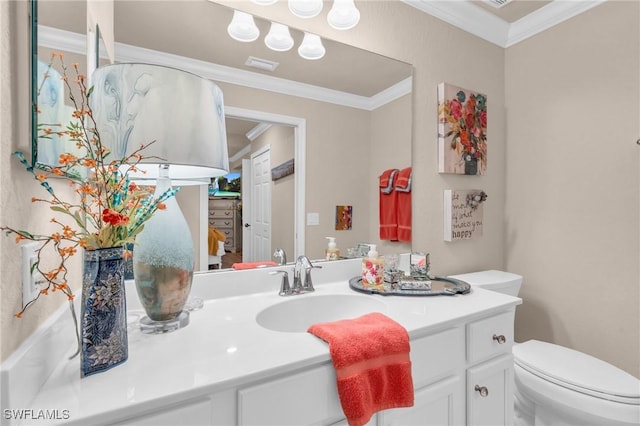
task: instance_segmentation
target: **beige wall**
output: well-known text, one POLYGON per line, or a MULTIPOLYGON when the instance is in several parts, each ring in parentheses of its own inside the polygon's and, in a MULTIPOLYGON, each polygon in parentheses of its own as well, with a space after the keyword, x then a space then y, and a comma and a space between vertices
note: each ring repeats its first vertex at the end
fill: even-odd
MULTIPOLYGON (((343 41, 414 65, 413 134, 412 155, 414 171, 414 248, 432 253, 432 270, 439 275, 494 268, 511 270, 525 275, 524 304, 518 311, 516 328, 520 339, 535 336, 563 343, 605 359, 638 375, 638 182, 638 150, 633 143, 638 136, 638 3, 609 2, 506 51, 399 2, 359 2, 362 18, 358 28, 345 33, 329 29, 325 24, 310 22, 306 29, 336 40, 343 41), (489 110, 489 168, 486 176, 474 177, 437 174, 437 84, 444 81, 487 94, 489 110), (485 235, 476 241, 445 243, 442 238, 442 189, 471 187, 484 189, 490 195, 485 208, 485 235), (597 283, 622 291, 601 291, 597 283)), ((35 191, 33 186, 6 153, 26 141, 15 132, 24 132, 24 117, 17 117, 16 60, 26 55, 8 35, 10 3, 0 2, 2 36, 0 92, 2 129, 0 151, 0 222, 14 224, 37 220, 23 194, 35 191)), ((19 256, 12 242, 1 239, 2 360, 16 348, 51 311, 47 309, 19 322, 9 315, 18 306, 19 256)), ((320 148, 306 152, 308 161, 314 168, 344 173, 350 164, 345 158, 324 154, 320 148)), ((322 217, 331 217, 332 211, 322 210, 323 203, 307 194, 307 211, 319 211, 322 217)), ((344 186, 348 193, 335 198, 338 205, 366 190, 344 186)), ((327 131, 309 122, 308 133, 325 138, 327 131)), ((300 22, 288 16, 267 16, 298 27, 300 22)), ((324 230, 308 233, 307 238, 320 240, 326 235, 324 230)), ((247 3, 245 9, 258 8, 247 3)))
POLYGON ((506 53, 507 144, 506 263, 507 269, 525 276, 522 291, 524 303, 516 312, 516 337, 521 340, 536 339, 555 342, 587 353, 615 364, 636 376, 640 376, 640 345, 639 156, 639 147, 634 143, 640 135, 640 2, 610 1, 522 43, 508 49, 506 53))

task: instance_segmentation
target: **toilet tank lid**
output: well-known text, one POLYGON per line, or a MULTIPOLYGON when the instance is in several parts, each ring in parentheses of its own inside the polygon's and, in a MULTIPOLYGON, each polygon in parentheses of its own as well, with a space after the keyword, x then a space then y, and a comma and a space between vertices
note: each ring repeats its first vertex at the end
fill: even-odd
POLYGON ((451 276, 454 278, 462 280, 472 285, 476 285, 489 288, 492 287, 502 287, 514 284, 521 284, 523 277, 520 275, 508 272, 496 270, 487 270, 485 271, 475 272, 451 276))
POLYGON ((546 342, 530 340, 513 346, 513 355, 517 364, 534 374, 567 387, 603 398, 615 400, 619 397, 626 402, 636 404, 640 403, 640 380, 635 377, 604 361, 578 351, 546 342))

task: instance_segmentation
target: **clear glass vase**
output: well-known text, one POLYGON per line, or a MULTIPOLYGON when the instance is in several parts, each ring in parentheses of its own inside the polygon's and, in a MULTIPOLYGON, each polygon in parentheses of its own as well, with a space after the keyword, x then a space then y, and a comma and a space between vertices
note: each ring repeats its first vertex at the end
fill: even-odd
MULTIPOLYGON (((133 254, 133 274, 138 295, 147 315, 140 320, 140 329, 146 333, 162 333, 176 330, 187 325, 189 321, 189 313, 183 310, 189 296, 192 283, 194 266, 194 251, 193 242, 189 228, 175 197, 171 197, 164 202, 166 209, 156 211, 152 217, 146 222, 143 229, 136 238, 133 254)), ((162 165, 155 192, 155 198, 172 188, 168 174, 168 166, 162 165)))

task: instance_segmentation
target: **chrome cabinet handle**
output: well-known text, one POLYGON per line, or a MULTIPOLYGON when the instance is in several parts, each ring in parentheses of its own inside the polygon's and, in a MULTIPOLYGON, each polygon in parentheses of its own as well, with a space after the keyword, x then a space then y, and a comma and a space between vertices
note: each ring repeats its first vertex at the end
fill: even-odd
POLYGON ((480 393, 481 397, 487 397, 489 393, 487 387, 483 386, 476 385, 474 389, 480 393))
POLYGON ((494 334, 492 338, 493 340, 498 342, 498 344, 502 344, 506 343, 506 339, 504 335, 498 335, 494 334))

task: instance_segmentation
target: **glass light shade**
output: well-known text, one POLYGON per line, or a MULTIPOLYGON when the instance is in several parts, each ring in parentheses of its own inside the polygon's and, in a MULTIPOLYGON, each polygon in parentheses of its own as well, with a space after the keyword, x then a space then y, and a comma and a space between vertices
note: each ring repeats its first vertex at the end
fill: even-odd
POLYGON ((311 18, 317 16, 322 11, 323 5, 323 0, 288 0, 288 7, 292 14, 298 17, 303 18, 311 18))
POLYGON ((181 70, 157 65, 123 63, 98 67, 92 75, 94 89, 90 101, 102 144, 111 151, 111 158, 124 158, 139 149, 142 144, 149 145, 141 152, 146 158, 139 166, 140 172, 128 173, 131 180, 158 179, 158 164, 171 164, 170 175, 171 180, 194 180, 198 178, 208 178, 227 174, 229 169, 228 153, 222 91, 211 81, 181 70))
POLYGON ((266 46, 271 49, 275 51, 287 51, 291 49, 294 45, 294 41, 290 33, 288 26, 278 23, 272 22, 270 30, 264 40, 266 46))
POLYGON ((321 38, 317 35, 305 32, 305 34, 302 42, 298 49, 298 53, 302 58, 310 60, 316 60, 320 59, 325 55, 326 51, 322 43, 321 38))
POLYGON ((232 21, 227 28, 228 34, 235 40, 243 42, 250 42, 254 41, 258 38, 260 33, 258 28, 255 23, 253 16, 247 13, 235 10, 233 16, 232 21))
POLYGON ((264 6, 267 6, 275 4, 278 0, 251 0, 253 3, 264 6))
POLYGON ((327 18, 329 25, 334 28, 340 30, 347 30, 356 26, 360 19, 360 12, 356 7, 353 0, 334 0, 333 6, 329 12, 327 18))

